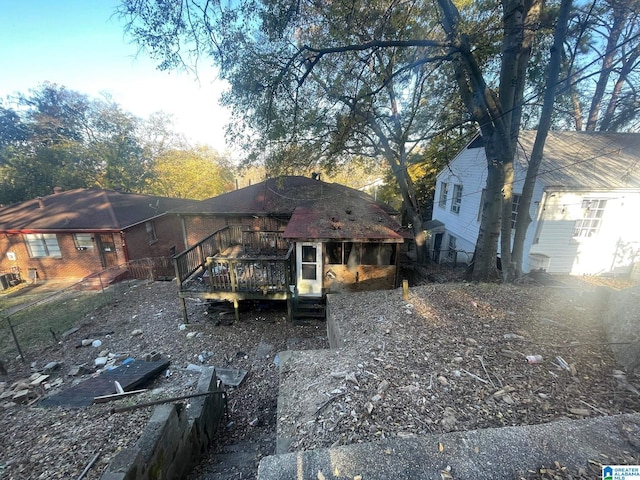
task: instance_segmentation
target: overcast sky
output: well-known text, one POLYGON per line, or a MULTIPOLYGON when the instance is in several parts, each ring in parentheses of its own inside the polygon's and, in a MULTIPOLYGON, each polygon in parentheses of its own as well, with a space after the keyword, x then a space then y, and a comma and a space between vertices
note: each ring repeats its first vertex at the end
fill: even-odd
POLYGON ((229 114, 216 104, 223 87, 220 82, 216 82, 213 71, 200 71, 200 83, 186 73, 157 71, 154 62, 143 54, 138 54, 138 48, 125 36, 122 21, 112 14, 118 4, 118 0, 0 0, 0 99, 19 92, 26 93, 46 80, 94 97, 106 91, 126 110, 145 119, 151 113, 161 110, 174 115, 177 129, 194 142, 209 145, 221 151, 225 149, 223 129, 229 114))

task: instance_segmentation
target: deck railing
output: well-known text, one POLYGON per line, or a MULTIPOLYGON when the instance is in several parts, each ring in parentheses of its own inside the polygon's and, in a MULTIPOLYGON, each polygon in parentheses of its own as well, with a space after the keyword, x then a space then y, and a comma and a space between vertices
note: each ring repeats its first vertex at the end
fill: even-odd
POLYGON ((205 290, 211 292, 261 292, 265 295, 272 293, 280 293, 288 291, 292 276, 291 258, 293 254, 293 246, 289 246, 282 238, 280 232, 262 232, 250 231, 244 226, 227 226, 215 232, 173 258, 180 291, 191 290, 192 279, 198 277, 203 282, 196 282, 200 291, 206 284, 205 290), (220 254, 234 245, 242 245, 245 258, 224 257, 220 254), (264 254, 280 252, 280 255, 267 256, 264 254))
POLYGON ((192 276, 199 270, 204 274, 207 258, 215 255, 234 245, 242 244, 243 232, 244 227, 240 225, 235 226, 227 226, 213 233, 186 250, 178 254, 173 257, 176 272, 176 276, 180 285, 192 276))
POLYGON ((207 258, 207 273, 206 282, 209 286, 209 291, 246 292, 261 292, 265 295, 272 293, 279 293, 288 291, 291 280, 291 258, 294 246, 290 246, 285 256, 275 257, 263 257, 259 256, 248 258, 212 257, 207 258))

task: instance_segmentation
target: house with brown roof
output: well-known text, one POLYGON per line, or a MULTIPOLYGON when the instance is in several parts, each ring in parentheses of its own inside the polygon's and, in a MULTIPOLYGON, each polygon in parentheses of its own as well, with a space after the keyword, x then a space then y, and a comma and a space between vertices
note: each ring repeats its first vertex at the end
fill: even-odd
POLYGON ((180 222, 175 216, 165 214, 168 210, 190 204, 192 200, 177 199, 120 192, 111 190, 81 189, 66 191, 57 188, 54 194, 0 208, 0 273, 12 275, 20 274, 23 279, 80 279, 105 270, 120 266, 125 266, 133 260, 147 258, 170 258, 175 252, 185 249, 180 222))
POLYGON ((300 176, 286 176, 275 178, 171 211, 181 219, 186 243, 192 246, 175 257, 182 299, 196 296, 203 299, 233 301, 237 307, 239 301, 254 299, 292 300, 293 316, 306 300, 321 301, 326 294, 392 288, 398 285, 400 248, 412 235, 398 223, 396 211, 365 193, 342 185, 300 176))
MULTIPOLYGON (((543 158, 536 180, 529 212, 521 212, 519 205, 528 163, 535 139, 535 131, 522 131, 519 137, 516 156, 511 220, 513 228, 519 215, 528 214, 532 220, 526 234, 523 267, 524 271, 543 269, 550 273, 581 275, 640 275, 640 223, 636 220, 640 209, 640 133, 551 131, 546 141, 543 158)), ((487 164, 481 136, 471 142, 438 174, 432 220, 427 223, 433 260, 440 262, 471 263, 480 225, 487 173, 487 164)))

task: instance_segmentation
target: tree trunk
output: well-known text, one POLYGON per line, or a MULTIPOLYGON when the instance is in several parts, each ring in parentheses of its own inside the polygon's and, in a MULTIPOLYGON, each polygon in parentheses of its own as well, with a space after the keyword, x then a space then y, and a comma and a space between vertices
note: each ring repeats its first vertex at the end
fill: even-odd
POLYGON ((400 167, 396 161, 392 161, 388 159, 397 181, 403 200, 403 204, 407 213, 407 217, 411 220, 412 230, 415 237, 417 261, 421 264, 425 263, 428 257, 427 253, 426 236, 423 229, 423 222, 420 210, 413 189, 413 185, 408 175, 407 170, 400 167))
POLYGON ((590 108, 586 129, 588 131, 595 131, 600 113, 602 101, 611 74, 617 51, 618 40, 621 34, 624 25, 625 9, 624 5, 617 6, 615 2, 612 2, 613 12, 613 19, 610 32, 607 43, 600 73, 590 108))
POLYGON ((543 156, 544 145, 550 128, 552 115, 562 58, 562 45, 567 33, 569 15, 571 8, 572 0, 562 0, 559 15, 554 34, 554 44, 552 48, 546 84, 545 95, 534 145, 529 161, 520 201, 518 216, 516 222, 512 254, 511 259, 515 267, 515 278, 519 278, 523 271, 522 266, 524 255, 524 244, 527 230, 531 220, 529 213, 535 183, 543 156))
POLYGON ((496 262, 498 239, 500 235, 502 203, 502 195, 501 191, 504 184, 504 178, 501 164, 495 160, 488 163, 488 172, 485 196, 485 203, 482 210, 482 218, 478 238, 475 249, 473 269, 471 277, 473 281, 491 281, 499 278, 496 262))
POLYGON ((502 274, 502 280, 506 283, 514 281, 516 270, 511 257, 511 223, 513 204, 513 196, 514 168, 513 159, 504 162, 503 166, 504 176, 504 186, 502 190, 502 218, 501 222, 500 251, 502 274))

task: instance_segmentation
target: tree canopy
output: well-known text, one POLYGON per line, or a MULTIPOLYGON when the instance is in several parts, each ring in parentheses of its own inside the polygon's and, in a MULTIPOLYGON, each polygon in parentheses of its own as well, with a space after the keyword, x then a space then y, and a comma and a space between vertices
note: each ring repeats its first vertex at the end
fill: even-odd
POLYGON ((94 98, 55 84, 45 83, 25 94, 19 94, 12 104, 8 101, 0 105, 0 204, 13 203, 52 193, 54 187, 69 189, 84 187, 113 189, 120 188, 125 191, 191 198, 203 198, 220 194, 232 188, 233 171, 228 159, 203 147, 191 148, 181 136, 172 131, 171 117, 161 112, 153 115, 147 120, 141 119, 126 111, 109 97, 94 98), (169 169, 171 164, 180 165, 179 169, 169 169))
POLYGON ((123 0, 119 12, 127 18, 129 33, 159 59, 161 69, 194 64, 205 57, 217 64, 232 87, 223 100, 234 109, 233 137, 244 140, 251 157, 262 159, 271 170, 299 170, 321 164, 330 169, 358 156, 385 158, 392 171, 420 246, 424 207, 417 201, 414 180, 409 173, 411 157, 433 150, 440 136, 457 134, 456 145, 480 131, 484 141, 488 172, 485 201, 475 255, 474 278, 488 279, 496 276, 495 260, 500 237, 503 262, 511 278, 518 268, 512 267, 510 213, 512 206, 515 147, 523 123, 538 129, 542 115, 539 108, 545 92, 558 89, 562 108, 544 112, 554 118, 545 128, 565 127, 571 120, 577 128, 620 128, 632 126, 637 119, 637 103, 633 81, 637 65, 638 43, 637 0, 595 0, 591 2, 543 2, 539 0, 484 0, 476 2, 398 0, 354 1, 349 3, 278 0, 244 0, 231 4, 208 0, 153 2, 149 0, 123 0), (561 75, 555 81, 547 74, 553 51, 560 51, 561 75), (554 33, 567 27, 561 42, 554 44, 554 33), (572 13, 560 21, 563 11, 572 13))

